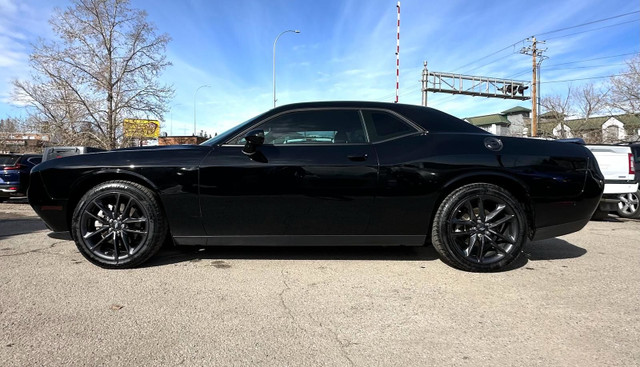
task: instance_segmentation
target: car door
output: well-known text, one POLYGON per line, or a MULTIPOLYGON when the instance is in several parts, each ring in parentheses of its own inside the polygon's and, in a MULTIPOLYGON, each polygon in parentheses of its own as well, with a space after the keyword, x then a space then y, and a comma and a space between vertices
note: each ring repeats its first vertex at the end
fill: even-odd
POLYGON ((374 236, 392 235, 404 244, 424 243, 424 235, 427 230, 427 215, 432 209, 434 194, 439 188, 434 184, 432 172, 423 163, 430 149, 429 137, 421 128, 402 116, 391 111, 371 109, 363 109, 362 114, 369 138, 377 153, 379 164, 379 176, 375 204, 370 221, 369 235, 374 236))
POLYGON ((374 200, 378 169, 377 157, 367 138, 360 112, 356 109, 312 109, 286 112, 260 121, 226 143, 214 148, 201 164, 200 175, 200 195, 203 220, 208 236, 261 236, 258 244, 266 244, 272 236, 347 236, 365 234, 374 200), (244 133, 256 129, 264 130, 265 141, 252 156, 243 155, 244 133))

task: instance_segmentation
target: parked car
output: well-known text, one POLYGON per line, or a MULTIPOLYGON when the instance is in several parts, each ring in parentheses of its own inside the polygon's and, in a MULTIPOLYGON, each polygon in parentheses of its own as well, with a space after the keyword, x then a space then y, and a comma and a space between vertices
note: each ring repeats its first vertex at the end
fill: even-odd
POLYGON ((92 147, 82 146, 54 146, 45 148, 43 152, 42 160, 45 161, 52 159, 56 159, 72 155, 84 154, 88 153, 104 151, 104 149, 92 147))
POLYGON ((588 222, 602 195, 604 179, 591 152, 580 144, 496 136, 445 113, 421 106, 367 102, 316 102, 282 106, 263 113, 199 145, 131 148, 72 156, 43 162, 33 170, 28 202, 53 231, 70 231, 81 253, 92 263, 109 269, 139 266, 157 252, 168 233, 178 245, 393 245, 422 246, 431 242, 446 263, 467 271, 492 271, 504 269, 518 257, 526 241, 548 238, 580 230, 588 222))
POLYGON ((594 155, 605 180, 604 192, 597 210, 594 212, 593 219, 599 220, 607 217, 609 213, 617 211, 621 199, 630 194, 636 193, 638 189, 638 183, 635 177, 635 172, 632 152, 629 146, 621 145, 596 144, 586 146, 594 155))
POLYGON ((0 202, 6 201, 9 197, 16 196, 26 196, 27 190, 30 180, 30 170, 36 165, 41 162, 41 156, 34 154, 0 154, 0 202))
MULTIPOLYGON (((618 197, 619 201, 616 210, 617 215, 627 218, 640 218, 640 188, 634 192, 619 194, 618 197)), ((637 182, 640 182, 640 143, 634 143, 629 145, 632 151, 635 173, 635 178, 637 182)))

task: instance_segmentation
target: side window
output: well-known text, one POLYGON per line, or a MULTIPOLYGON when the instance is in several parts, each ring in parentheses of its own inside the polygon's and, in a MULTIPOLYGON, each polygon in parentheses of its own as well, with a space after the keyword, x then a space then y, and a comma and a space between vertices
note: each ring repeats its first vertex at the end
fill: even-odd
MULTIPOLYGON (((277 117, 255 127, 264 131, 265 135, 264 144, 333 144, 366 143, 364 129, 359 114, 357 110, 314 110, 312 111, 302 111, 287 113, 277 117)), ((245 140, 242 136, 236 140, 236 144, 244 144, 245 140)))
POLYGON ((370 111, 364 110, 362 111, 369 135, 370 140, 373 142, 381 141, 416 132, 417 130, 395 116, 385 112, 379 111, 370 111))
POLYGON ((28 161, 33 164, 36 165, 40 163, 41 163, 42 159, 43 158, 37 157, 32 157, 34 158, 30 158, 28 161))

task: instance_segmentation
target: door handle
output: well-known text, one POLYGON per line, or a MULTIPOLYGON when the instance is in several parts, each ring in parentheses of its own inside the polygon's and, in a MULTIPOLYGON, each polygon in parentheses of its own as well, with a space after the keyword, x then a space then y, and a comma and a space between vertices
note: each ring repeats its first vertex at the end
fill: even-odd
POLYGON ((368 157, 368 154, 362 154, 360 155, 348 155, 348 159, 352 161, 366 161, 368 157))

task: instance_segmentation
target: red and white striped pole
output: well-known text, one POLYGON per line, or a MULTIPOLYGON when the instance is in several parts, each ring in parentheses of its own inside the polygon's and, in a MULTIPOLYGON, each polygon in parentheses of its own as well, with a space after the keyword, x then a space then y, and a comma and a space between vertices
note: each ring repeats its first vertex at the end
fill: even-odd
POLYGON ((400 29, 400 1, 398 1, 397 4, 397 38, 396 59, 396 86, 395 103, 398 103, 399 81, 399 51, 400 29))

